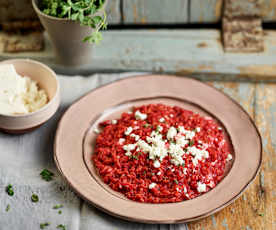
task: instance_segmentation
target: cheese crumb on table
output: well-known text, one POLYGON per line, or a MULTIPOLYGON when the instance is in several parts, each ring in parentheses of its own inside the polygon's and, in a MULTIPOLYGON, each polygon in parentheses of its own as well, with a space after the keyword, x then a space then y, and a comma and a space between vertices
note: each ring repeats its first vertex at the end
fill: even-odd
POLYGON ((38 110, 48 103, 48 99, 47 94, 43 89, 39 89, 37 83, 30 78, 25 76, 23 77, 18 74, 12 64, 4 64, 0 66, 0 113, 6 115, 12 115, 25 114, 34 112, 38 110))

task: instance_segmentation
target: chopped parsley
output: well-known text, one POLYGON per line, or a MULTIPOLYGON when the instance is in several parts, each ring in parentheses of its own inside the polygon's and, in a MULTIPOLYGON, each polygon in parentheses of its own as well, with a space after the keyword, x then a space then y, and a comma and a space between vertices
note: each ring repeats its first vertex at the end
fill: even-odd
POLYGON ((178 183, 178 180, 174 179, 174 181, 178 186, 179 181, 178 183))
POLYGON ((6 191, 9 196, 13 196, 14 194, 13 188, 11 184, 10 184, 6 187, 6 191))
POLYGON ((6 207, 5 211, 8 212, 10 209, 10 205, 9 203, 6 207))
POLYGON ((147 128, 151 126, 151 125, 147 123, 142 126, 145 128, 147 128))
POLYGON ((54 178, 52 178, 54 175, 55 174, 47 169, 43 169, 45 170, 42 170, 40 174, 43 180, 44 179, 46 181, 50 181, 54 178))
POLYGON ((50 225, 50 223, 48 222, 44 223, 41 223, 40 225, 40 229, 44 229, 46 227, 50 225))
POLYGON ((53 209, 59 209, 64 207, 62 206, 64 205, 61 204, 53 206, 53 209))
POLYGON ((39 199, 38 195, 34 194, 32 194, 31 199, 31 201, 35 203, 39 201, 39 199))
POLYGON ((138 157, 136 155, 132 155, 132 158, 138 160, 138 157))
POLYGON ((264 213, 259 213, 259 216, 264 217, 264 213))
POLYGON ((58 224, 56 228, 58 229, 65 230, 66 230, 66 229, 65 225, 59 224, 59 226, 58 224))
POLYGON ((194 145, 194 140, 191 140, 189 143, 189 145, 190 147, 194 145))

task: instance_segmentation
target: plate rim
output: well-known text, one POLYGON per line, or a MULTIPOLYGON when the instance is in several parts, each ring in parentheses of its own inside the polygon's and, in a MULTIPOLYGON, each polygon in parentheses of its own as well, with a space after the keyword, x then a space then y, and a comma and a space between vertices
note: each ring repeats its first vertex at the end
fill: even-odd
POLYGON ((153 223, 155 224, 160 223, 164 224, 181 223, 193 221, 206 217, 219 211, 225 207, 232 203, 242 195, 242 194, 255 179, 258 174, 260 170, 263 159, 263 147, 262 138, 258 129, 254 121, 244 108, 237 102, 225 93, 218 89, 201 81, 191 78, 184 76, 170 75, 148 74, 140 75, 130 76, 123 78, 104 84, 96 88, 91 90, 72 102, 70 106, 66 110, 61 117, 58 123, 55 136, 54 143, 54 160, 57 167, 61 175, 79 196, 90 204, 103 211, 113 216, 129 221, 133 221, 143 223, 153 223), (93 93, 107 86, 120 82, 132 80, 132 79, 143 78, 147 79, 147 77, 159 77, 184 79, 189 80, 210 88, 225 96, 229 100, 242 111, 250 122, 252 126, 256 132, 260 147, 259 160, 258 165, 253 176, 241 189, 238 194, 234 196, 229 200, 221 205, 213 209, 206 213, 196 216, 192 218, 186 218, 169 221, 143 220, 143 219, 128 217, 130 216, 123 216, 109 210, 99 205, 92 201, 80 192, 70 181, 62 170, 59 163, 57 155, 57 141, 59 132, 61 128, 61 124, 63 120, 70 111, 72 107, 84 98, 93 93))

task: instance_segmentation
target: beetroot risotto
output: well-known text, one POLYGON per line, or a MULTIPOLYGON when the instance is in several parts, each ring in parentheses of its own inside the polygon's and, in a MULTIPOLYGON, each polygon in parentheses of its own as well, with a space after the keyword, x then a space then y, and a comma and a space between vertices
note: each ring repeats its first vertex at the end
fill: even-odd
POLYGON ((99 133, 98 129, 94 130, 99 134, 96 141, 95 153, 93 155, 93 160, 99 174, 105 183, 109 185, 112 189, 123 194, 128 198, 135 201, 150 203, 160 203, 179 202, 185 200, 192 199, 214 188, 223 178, 227 161, 231 161, 230 147, 221 128, 213 118, 200 116, 200 115, 176 106, 172 107, 161 104, 150 104, 139 107, 135 107, 132 112, 123 113, 120 119, 116 120, 109 120, 101 123, 103 130, 99 133))

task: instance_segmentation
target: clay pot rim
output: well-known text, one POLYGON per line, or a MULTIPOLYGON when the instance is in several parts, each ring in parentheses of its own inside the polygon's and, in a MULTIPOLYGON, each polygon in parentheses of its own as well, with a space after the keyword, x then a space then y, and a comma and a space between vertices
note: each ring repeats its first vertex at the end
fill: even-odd
MULTIPOLYGON (((48 15, 44 13, 38 8, 37 3, 38 0, 32 0, 32 5, 37 14, 41 15, 42 16, 49 19, 63 22, 76 22, 72 20, 67 18, 60 18, 48 15)), ((103 11, 104 8, 105 10, 106 5, 108 0, 105 0, 105 1, 101 8, 99 8, 97 12, 93 15, 98 15, 96 14, 100 12, 103 11)))
POLYGON ((1 61, 0 64, 0 65, 13 62, 27 62, 35 64, 40 66, 50 72, 54 79, 55 79, 57 86, 57 90, 56 88, 55 94, 52 99, 49 100, 48 103, 39 109, 33 112, 25 114, 20 114, 12 115, 0 114, 1 117, 14 118, 25 118, 33 116, 39 113, 43 113, 46 109, 47 110, 50 105, 55 101, 56 101, 59 96, 60 92, 60 84, 57 78, 57 76, 56 74, 51 68, 44 64, 40 62, 29 59, 23 59, 17 58, 19 59, 10 59, 5 61, 1 61))

